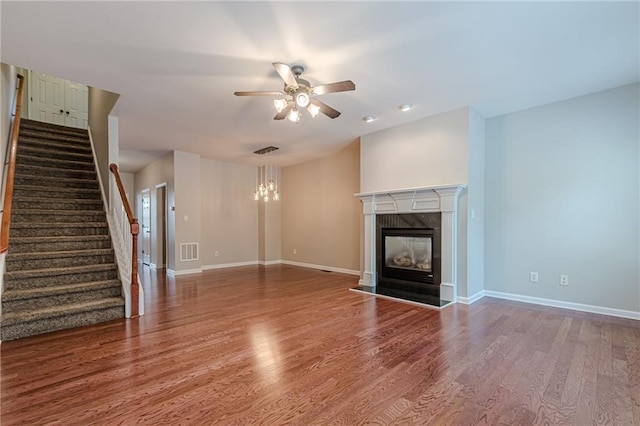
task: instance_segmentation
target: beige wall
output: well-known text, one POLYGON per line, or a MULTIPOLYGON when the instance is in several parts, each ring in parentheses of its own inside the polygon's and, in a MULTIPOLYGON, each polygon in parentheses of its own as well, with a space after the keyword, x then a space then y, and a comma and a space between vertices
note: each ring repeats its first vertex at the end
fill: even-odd
POLYGON ((360 238, 362 226, 362 209, 360 201, 353 195, 360 190, 360 141, 357 140, 336 154, 317 160, 284 168, 282 172, 282 260, 312 264, 356 271, 360 271, 360 238), (295 248, 298 254, 293 254, 295 248))
POLYGON ((258 210, 252 192, 255 186, 255 167, 251 166, 233 164, 205 158, 201 158, 202 220, 201 228, 202 232, 200 247, 200 255, 203 268, 217 265, 256 261, 258 257, 258 210))
POLYGON ((119 95, 105 90, 89 87, 88 99, 89 105, 89 117, 88 119, 94 144, 100 177, 106 190, 109 179, 109 124, 108 117, 115 104, 119 97, 119 95))
POLYGON ((282 206, 281 201, 273 201, 265 202, 261 200, 253 202, 258 204, 258 219, 259 223, 258 232, 258 239, 259 245, 258 260, 261 262, 279 262, 281 259, 281 216, 282 206))
MULTIPOLYGON (((162 255, 158 247, 161 247, 161 242, 157 238, 163 234, 158 231, 158 226, 162 226, 154 219, 158 217, 158 209, 163 207, 157 197, 156 185, 166 184, 167 188, 167 201, 169 208, 169 213, 167 216, 167 268, 175 270, 175 237, 176 233, 175 226, 175 212, 171 210, 171 206, 175 206, 174 187, 174 153, 172 152, 155 161, 136 173, 134 179, 134 186, 135 210, 137 218, 141 218, 142 214, 141 202, 142 190, 149 189, 150 198, 151 234, 151 263, 162 266, 163 262, 162 255)), ((141 256, 141 239, 138 246, 139 256, 141 256)))
POLYGON ((201 191, 201 159, 199 155, 178 151, 174 151, 175 215, 175 248, 176 258, 174 271, 186 271, 199 270, 201 266, 201 259, 180 261, 180 244, 195 243, 201 244, 202 237, 201 222, 201 200, 203 195, 201 191))

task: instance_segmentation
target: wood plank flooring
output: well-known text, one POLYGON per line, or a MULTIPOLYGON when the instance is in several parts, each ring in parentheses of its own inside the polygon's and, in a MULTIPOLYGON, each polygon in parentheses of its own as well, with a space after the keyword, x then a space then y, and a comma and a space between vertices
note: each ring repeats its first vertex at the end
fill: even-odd
POLYGON ((486 298, 470 306, 454 305, 439 311, 347 291, 356 284, 356 277, 282 265, 222 269, 173 278, 143 269, 147 315, 135 321, 122 320, 3 343, 0 347, 1 424, 127 425, 134 424, 165 425, 356 425, 365 423, 379 425, 640 425, 640 322, 486 298))

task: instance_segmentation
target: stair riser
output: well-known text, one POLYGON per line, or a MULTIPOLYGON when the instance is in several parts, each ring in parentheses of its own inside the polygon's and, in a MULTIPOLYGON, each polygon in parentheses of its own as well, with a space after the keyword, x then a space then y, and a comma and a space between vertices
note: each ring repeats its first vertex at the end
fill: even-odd
POLYGON ((114 254, 112 253, 108 255, 80 256, 72 257, 55 258, 23 259, 17 259, 13 256, 9 255, 6 260, 6 271, 10 272, 13 271, 29 270, 53 268, 59 268, 81 266, 85 266, 97 264, 105 264, 114 262, 114 254))
POLYGON ((66 162, 66 160, 59 160, 55 158, 31 157, 26 157, 23 155, 18 157, 17 156, 16 164, 31 166, 35 166, 52 168, 65 170, 82 171, 95 171, 95 168, 91 160, 87 161, 80 161, 66 162))
POLYGON ((24 185, 35 186, 40 186, 52 189, 55 188, 73 188, 82 189, 99 190, 99 185, 97 180, 65 180, 61 178, 46 178, 39 176, 34 176, 22 175, 20 176, 16 176, 15 183, 16 186, 24 185))
POLYGON ((90 325, 112 320, 124 318, 124 307, 116 307, 107 309, 79 314, 70 315, 53 318, 48 318, 45 320, 35 321, 7 326, 2 326, 1 332, 1 336, 2 341, 7 341, 54 331, 90 325))
POLYGON ((3 312, 7 313, 30 309, 38 309, 56 306, 60 306, 71 303, 75 303, 83 301, 92 301, 99 300, 104 298, 117 297, 121 296, 121 287, 110 288, 87 291, 69 293, 58 295, 19 300, 13 300, 3 301, 3 312))
POLYGON ((21 122, 21 128, 29 128, 39 130, 44 129, 63 132, 83 134, 87 134, 87 131, 88 130, 74 127, 70 127, 57 124, 49 123, 23 118, 21 122))
POLYGON ((5 288, 8 290, 17 290, 35 288, 39 288, 58 285, 69 284, 73 284, 118 279, 116 269, 115 268, 103 271, 49 276, 16 279, 5 276, 5 288))
POLYGON ((40 138, 24 137, 21 135, 18 142, 18 149, 24 148, 24 147, 55 151, 63 151, 83 154, 92 155, 92 151, 90 145, 87 141, 79 142, 73 142, 53 140, 44 140, 40 138))
POLYGON ((9 248, 9 254, 43 252, 50 252, 76 250, 106 249, 111 247, 111 240, 100 240, 98 241, 83 241, 51 243, 21 243, 11 242, 9 248))
POLYGON ((91 146, 87 134, 83 135, 71 133, 65 133, 49 131, 44 132, 42 131, 34 131, 30 129, 21 129, 19 135, 19 139, 30 139, 40 140, 49 142, 62 143, 79 146, 91 146))
POLYGON ((9 254, 33 253, 44 252, 51 252, 77 250, 84 250, 107 249, 113 248, 112 247, 110 238, 105 240, 75 241, 54 242, 46 243, 39 243, 35 242, 31 243, 18 243, 14 242, 10 243, 9 254))
POLYGON ((20 125, 20 136, 24 135, 35 136, 39 138, 48 137, 83 139, 88 141, 88 131, 83 129, 78 129, 79 131, 56 128, 45 127, 25 125, 20 125))
POLYGON ((30 165, 16 162, 16 174, 33 175, 38 175, 50 177, 59 177, 71 179, 89 179, 93 180, 98 178, 95 171, 64 169, 45 167, 33 167, 30 165))
POLYGON ((13 207, 14 211, 18 211, 21 209, 48 209, 71 210, 105 210, 102 201, 96 200, 83 200, 86 202, 79 203, 78 200, 58 200, 54 199, 46 200, 45 199, 37 201, 18 200, 14 199, 13 207))
POLYGON ((11 237, 37 237, 72 236, 95 235, 107 235, 108 233, 106 227, 94 227, 90 228, 82 227, 48 228, 20 228, 15 225, 11 227, 10 232, 11 237))
POLYGON ((53 149, 46 147, 43 149, 40 148, 36 149, 31 149, 31 147, 19 146, 18 151, 20 156, 21 154, 45 159, 51 159, 84 162, 92 162, 93 158, 91 154, 81 154, 68 151, 70 150, 60 149, 53 149))
POLYGON ((76 223, 95 222, 106 221, 106 213, 98 211, 94 214, 88 214, 84 213, 81 215, 59 214, 22 214, 18 208, 12 218, 12 223, 76 223))
POLYGON ((23 197, 46 198, 46 203, 49 204, 58 200, 65 200, 85 199, 101 200, 101 194, 99 190, 93 189, 66 190, 59 187, 57 191, 50 188, 44 187, 39 189, 22 186, 20 187, 16 187, 14 191, 14 197, 23 197))

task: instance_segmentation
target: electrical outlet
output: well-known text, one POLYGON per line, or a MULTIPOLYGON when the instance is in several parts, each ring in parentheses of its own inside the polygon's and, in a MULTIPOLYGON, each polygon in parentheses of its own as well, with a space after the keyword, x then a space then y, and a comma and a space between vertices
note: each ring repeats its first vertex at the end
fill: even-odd
POLYGON ((214 254, 215 257, 218 257, 219 255, 219 251, 215 251, 214 254))
POLYGON ((538 272, 530 272, 530 282, 535 283, 537 283, 539 279, 539 277, 538 272))
POLYGON ((567 275, 562 274, 561 276, 560 274, 560 285, 567 286, 569 285, 569 276, 567 275))
POLYGON ((293 250, 293 254, 296 255, 297 253, 297 249, 294 248, 293 250))

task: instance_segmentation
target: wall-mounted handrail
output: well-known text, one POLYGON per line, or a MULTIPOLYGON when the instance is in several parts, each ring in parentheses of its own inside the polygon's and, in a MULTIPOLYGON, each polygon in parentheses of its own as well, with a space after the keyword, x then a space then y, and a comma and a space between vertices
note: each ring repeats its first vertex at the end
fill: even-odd
POLYGON ((130 230, 132 237, 132 243, 131 259, 132 263, 131 268, 131 318, 139 317, 139 290, 137 258, 137 237, 139 233, 139 228, 138 219, 133 216, 132 210, 127 198, 126 193, 119 174, 117 164, 111 163, 109 167, 114 176, 130 226, 130 230))
POLYGON ((13 193, 15 174, 15 167, 22 107, 22 103, 24 83, 24 77, 21 75, 16 76, 19 80, 15 113, 12 128, 10 145, 9 149, 8 168, 6 181, 2 220, 0 231, 0 254, 7 252, 9 244, 9 235, 11 218, 11 214, 13 198, 13 193))

